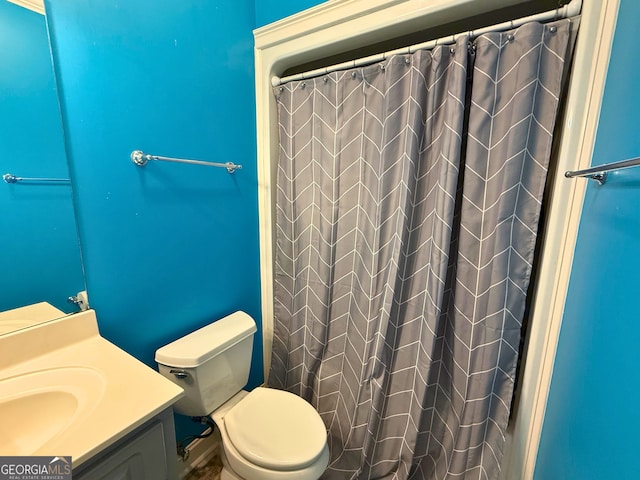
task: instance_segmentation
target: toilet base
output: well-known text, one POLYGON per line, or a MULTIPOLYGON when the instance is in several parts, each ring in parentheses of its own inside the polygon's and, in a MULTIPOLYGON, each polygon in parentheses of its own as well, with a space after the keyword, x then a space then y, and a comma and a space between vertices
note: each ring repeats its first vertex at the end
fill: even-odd
POLYGON ((229 465, 223 448, 221 446, 221 452, 220 454, 223 467, 220 474, 220 480, 244 480, 232 471, 229 465))
POLYGON ((232 472, 231 472, 225 468, 224 467, 220 474, 220 480, 243 480, 232 472))

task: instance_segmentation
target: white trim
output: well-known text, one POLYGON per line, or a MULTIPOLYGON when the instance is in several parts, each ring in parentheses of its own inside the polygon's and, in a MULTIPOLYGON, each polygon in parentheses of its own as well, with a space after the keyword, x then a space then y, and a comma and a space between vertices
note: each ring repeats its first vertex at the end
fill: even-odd
MULTIPOLYGON (((574 73, 571 80, 563 135, 558 157, 556 176, 553 180, 553 196, 532 317, 528 354, 509 447, 503 462, 503 479, 532 479, 547 400, 579 223, 586 186, 585 179, 564 179, 563 171, 587 167, 591 160, 619 0, 585 0, 583 10, 580 31, 576 48, 574 73)), ((272 252, 275 172, 275 160, 277 156, 277 113, 271 90, 271 78, 290 67, 366 45, 522 2, 517 0, 333 0, 255 31, 256 106, 257 122, 259 220, 260 229, 261 283, 265 378, 268 374, 273 336, 273 256, 272 252)))
POLYGON ((7 0, 10 2, 28 9, 43 15, 45 14, 44 0, 7 0))

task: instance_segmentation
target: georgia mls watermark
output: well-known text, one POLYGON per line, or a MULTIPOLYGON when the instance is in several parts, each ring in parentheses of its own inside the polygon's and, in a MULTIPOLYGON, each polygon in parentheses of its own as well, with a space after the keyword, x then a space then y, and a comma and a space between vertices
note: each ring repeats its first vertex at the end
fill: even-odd
POLYGON ((72 461, 70 456, 0 456, 0 480, 72 480, 72 461))

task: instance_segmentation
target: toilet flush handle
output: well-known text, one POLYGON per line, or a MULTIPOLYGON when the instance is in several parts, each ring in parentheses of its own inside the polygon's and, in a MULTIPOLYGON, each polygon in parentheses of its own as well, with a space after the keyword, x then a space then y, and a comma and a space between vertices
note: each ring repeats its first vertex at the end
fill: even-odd
POLYGON ((187 371, 178 369, 171 369, 170 372, 172 374, 176 377, 180 379, 184 379, 189 377, 189 373, 187 371))

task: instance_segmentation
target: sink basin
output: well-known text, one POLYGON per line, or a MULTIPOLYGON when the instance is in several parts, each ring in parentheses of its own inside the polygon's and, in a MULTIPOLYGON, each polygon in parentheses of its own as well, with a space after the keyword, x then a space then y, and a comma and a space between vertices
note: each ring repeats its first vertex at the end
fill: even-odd
POLYGON ((0 451, 4 455, 26 456, 34 454, 49 442, 61 434, 72 424, 84 420, 99 403, 103 396, 106 386, 106 380, 100 372, 87 367, 62 367, 35 371, 0 380, 0 451))

